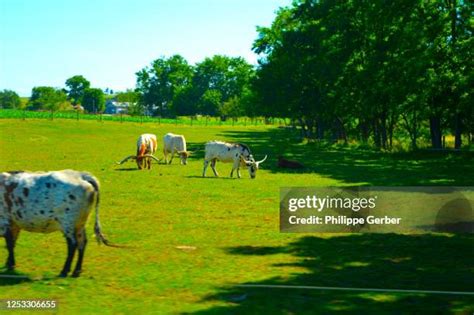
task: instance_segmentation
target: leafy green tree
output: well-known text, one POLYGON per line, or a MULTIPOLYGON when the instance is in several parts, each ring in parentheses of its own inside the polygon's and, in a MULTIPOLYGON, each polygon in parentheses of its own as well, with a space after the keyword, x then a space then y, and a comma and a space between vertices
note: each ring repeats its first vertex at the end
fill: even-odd
MULTIPOLYGON (((220 100, 219 107, 225 102, 234 97, 241 97, 244 89, 250 85, 250 81, 254 74, 254 68, 241 57, 234 58, 218 55, 216 55, 211 58, 207 58, 196 65, 195 72, 192 83, 193 93, 195 102, 200 103, 195 106, 198 110, 204 110, 202 105, 203 99, 207 102, 211 97, 213 102, 217 101, 217 93, 207 91, 218 91, 220 95, 220 100)), ((199 112, 205 114, 217 113, 217 109, 211 109, 206 107, 207 112, 199 112)))
POLYGON ((103 92, 101 89, 93 88, 89 88, 85 90, 82 99, 82 105, 86 111, 90 112, 91 113, 100 113, 104 111, 105 109, 105 97, 103 92))
POLYGON ((205 115, 207 115, 216 116, 219 112, 219 107, 221 106, 222 102, 222 95, 220 91, 218 90, 214 90, 210 89, 212 90, 206 90, 199 100, 198 107, 199 112, 205 115))
POLYGON ((137 90, 141 95, 141 102, 151 111, 158 109, 156 113, 162 116, 171 111, 174 99, 181 89, 190 84, 193 74, 193 69, 181 55, 174 55, 168 58, 159 58, 152 62, 151 66, 143 69, 136 73, 137 77, 137 90))
POLYGON ((116 98, 117 101, 120 102, 137 103, 140 99, 140 93, 136 91, 129 89, 124 92, 121 92, 117 93, 116 98))
POLYGON ((82 98, 84 94, 84 91, 90 87, 90 82, 81 75, 76 75, 66 80, 65 84, 67 87, 67 91, 68 97, 71 101, 73 105, 76 105, 81 102, 82 98))
POLYGON ((222 104, 219 110, 220 115, 224 117, 238 117, 244 115, 245 111, 245 107, 243 106, 242 105, 241 100, 238 96, 234 96, 222 104))
POLYGON ((449 128, 456 136, 456 147, 461 147, 461 133, 469 134, 472 123, 472 82, 472 22, 473 6, 464 1, 448 0, 377 2, 349 1, 345 2, 296 0, 293 5, 279 10, 271 26, 258 28, 259 35, 254 44, 254 51, 261 55, 256 77, 252 85, 258 111, 264 115, 277 115, 290 117, 299 123, 304 136, 319 138, 345 138, 351 134, 365 141, 371 140, 377 148, 391 149, 395 128, 406 131, 410 137, 412 147, 416 148, 421 134, 420 127, 430 125, 432 147, 440 147, 443 130, 449 128))
POLYGON ((34 110, 46 110, 54 112, 60 109, 66 109, 71 106, 67 101, 67 95, 61 89, 57 89, 52 87, 40 86, 42 87, 34 87, 28 104, 28 108, 34 110))
POLYGON ((21 105, 21 100, 18 94, 15 92, 11 90, 4 89, 3 91, 0 91, 0 108, 11 109, 19 108, 21 105))

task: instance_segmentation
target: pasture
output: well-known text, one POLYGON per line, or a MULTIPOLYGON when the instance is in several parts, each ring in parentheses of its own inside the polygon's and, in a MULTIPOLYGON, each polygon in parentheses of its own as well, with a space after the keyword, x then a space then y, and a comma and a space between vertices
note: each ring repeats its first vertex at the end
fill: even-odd
MULTIPOLYGON (((26 279, 0 279, 0 299, 13 298, 58 299, 60 314, 88 313, 92 314, 157 313, 266 313, 270 314, 339 311, 343 313, 473 313, 474 296, 313 290, 241 288, 235 286, 247 283, 430 290, 474 291, 474 238, 470 235, 427 234, 419 235, 373 234, 356 235, 283 234, 279 232, 279 188, 284 186, 397 185, 474 185, 473 152, 419 152, 393 154, 299 143, 297 134, 290 130, 273 126, 192 126, 65 120, 29 120, 1 119, 0 124, 0 170, 43 170, 72 169, 89 171, 101 181, 101 219, 103 231, 112 242, 131 246, 122 249, 99 246, 93 239, 93 223, 88 225, 89 244, 85 254, 84 269, 81 278, 57 278, 66 254, 66 245, 60 232, 46 235, 21 232, 16 249, 17 275, 25 275, 26 279), (270 155, 252 181, 246 169, 242 169, 242 179, 229 179, 231 164, 216 163, 221 178, 214 178, 209 168, 206 179, 201 177, 204 142, 214 139, 241 142, 249 145, 256 159, 270 155), (168 132, 185 135, 192 155, 187 166, 180 165, 176 157, 172 165, 153 164, 152 170, 137 170, 134 162, 116 166, 115 162, 134 152, 136 139, 142 133, 155 133, 159 139, 157 157, 162 157, 162 136, 168 132), (276 169, 277 156, 283 153, 308 165, 306 170, 292 171, 276 169)), ((4 263, 7 253, 3 247, 0 253, 0 264, 4 263)), ((0 274, 9 274, 2 268, 0 274)))

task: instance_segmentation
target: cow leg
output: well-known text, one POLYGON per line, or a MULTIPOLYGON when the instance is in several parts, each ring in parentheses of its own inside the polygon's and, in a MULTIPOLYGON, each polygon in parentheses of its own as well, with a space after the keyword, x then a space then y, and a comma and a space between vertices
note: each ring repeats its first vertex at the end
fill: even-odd
POLYGON ((147 168, 150 169, 151 169, 151 166, 152 162, 151 158, 147 158, 147 168))
POLYGON ((238 167, 237 170, 237 174, 238 178, 241 178, 240 167, 238 167))
POLYGON ((216 163, 217 159, 213 159, 212 161, 211 159, 211 168, 213 171, 215 176, 217 177, 219 176, 215 168, 216 163))
POLYGON ((206 176, 206 172, 209 162, 209 161, 205 159, 204 162, 203 172, 202 176, 204 177, 206 176))
POLYGON ((11 225, 7 227, 5 234, 5 236, 6 244, 8 252, 8 256, 6 264, 7 269, 9 270, 13 270, 15 266, 14 248, 19 234, 20 228, 15 225, 11 225))
POLYGON ((233 164, 232 170, 230 174, 231 179, 233 177, 233 173, 236 168, 237 170, 237 174, 240 179, 240 176, 238 172, 239 166, 238 162, 236 163, 235 161, 233 164))
POLYGON ((82 271, 82 266, 84 254, 87 243, 87 237, 86 233, 85 228, 81 228, 76 234, 77 243, 78 251, 78 259, 74 270, 72 276, 75 277, 79 277, 82 271))
POLYGON ((175 150, 174 152, 174 149, 171 153, 171 157, 169 163, 170 164, 171 164, 174 157, 175 150))
POLYGON ((70 235, 72 236, 65 235, 66 237, 68 252, 66 260, 62 271, 61 272, 59 276, 62 277, 66 277, 69 272, 71 268, 71 266, 77 247, 77 242, 75 236, 76 235, 70 235))
POLYGON ((164 150, 163 149, 164 159, 165 164, 169 163, 168 162, 167 157, 167 152, 168 151, 164 150))

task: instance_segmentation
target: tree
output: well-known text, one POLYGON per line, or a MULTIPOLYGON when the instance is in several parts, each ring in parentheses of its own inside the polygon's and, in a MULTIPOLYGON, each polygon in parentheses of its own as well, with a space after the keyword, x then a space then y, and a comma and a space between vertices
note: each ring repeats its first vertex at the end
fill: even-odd
POLYGON ((169 58, 161 58, 154 61, 151 66, 137 72, 137 89, 140 93, 142 103, 150 109, 158 108, 159 115, 171 114, 186 115, 193 115, 199 113, 216 115, 223 103, 234 97, 241 98, 243 91, 250 88, 250 82, 255 72, 252 66, 243 59, 217 55, 207 59, 191 67, 182 56, 175 55, 169 58))
POLYGON ((365 141, 371 141, 378 148, 390 150, 395 129, 409 135, 412 147, 416 149, 422 126, 430 126, 432 147, 440 148, 443 129, 450 127, 456 138, 455 147, 461 147, 461 135, 470 133, 472 129, 472 103, 472 67, 473 59, 472 21, 473 6, 465 1, 449 0, 378 2, 351 1, 341 2, 326 0, 317 1, 305 0, 296 0, 291 7, 280 9, 271 27, 258 27, 259 34, 252 47, 260 56, 256 78, 252 84, 259 111, 264 115, 278 115, 290 117, 299 123, 304 136, 322 139, 333 138, 347 138, 347 134, 352 134, 365 141))
POLYGON ((28 104, 28 108, 34 110, 46 110, 54 112, 60 109, 66 109, 70 107, 70 105, 67 101, 67 95, 61 89, 57 89, 52 87, 40 86, 42 87, 34 87, 28 104))
POLYGON ((84 93, 82 99, 82 105, 86 111, 90 112, 91 113, 100 113, 104 111, 105 109, 105 97, 103 92, 101 89, 93 88, 89 88, 84 90, 84 93))
POLYGON ((193 74, 193 69, 181 55, 174 55, 168 58, 162 57, 152 62, 151 66, 143 69, 136 73, 137 77, 137 90, 141 95, 141 102, 147 107, 150 112, 158 109, 158 114, 162 116, 171 111, 173 106, 173 101, 180 90, 190 84, 193 74))
POLYGON ((245 106, 242 106, 241 100, 238 96, 234 96, 222 104, 219 110, 220 115, 226 117, 238 117, 243 115, 245 110, 245 106))
POLYGON ((140 99, 140 93, 136 91, 129 89, 128 89, 124 92, 118 92, 116 96, 116 100, 119 102, 137 103, 140 99))
POLYGON ((199 112, 205 115, 207 115, 216 116, 219 112, 219 108, 222 102, 222 95, 220 91, 218 90, 206 90, 202 96, 200 98, 198 104, 198 108, 199 112))
POLYGON ((90 87, 90 82, 81 75, 76 75, 66 80, 65 85, 66 85, 68 89, 67 90, 69 100, 71 100, 72 104, 76 105, 81 102, 82 98, 84 94, 84 91, 90 87))
POLYGON ((249 87, 250 81, 254 74, 254 68, 241 57, 234 58, 218 55, 216 55, 211 58, 207 58, 196 65, 192 85, 194 99, 196 104, 194 107, 198 109, 200 113, 205 114, 217 113, 218 108, 210 109, 210 104, 217 101, 217 92, 219 92, 220 98, 219 104, 215 104, 219 107, 224 103, 234 97, 240 98, 245 88, 249 87), (207 105, 203 107, 203 100, 207 105), (202 112, 203 108, 208 112, 202 112), (211 103, 208 102, 212 99, 211 103))
POLYGON ((9 109, 15 109, 20 107, 21 105, 21 100, 18 94, 15 92, 11 90, 4 89, 3 91, 0 91, 0 108, 9 109))

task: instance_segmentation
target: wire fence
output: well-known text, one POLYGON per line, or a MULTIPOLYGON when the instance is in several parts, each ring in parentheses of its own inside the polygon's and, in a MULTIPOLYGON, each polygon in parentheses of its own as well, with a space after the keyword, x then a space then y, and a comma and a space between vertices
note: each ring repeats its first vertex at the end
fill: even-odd
POLYGON ((0 119, 19 119, 23 120, 32 119, 47 119, 51 120, 58 119, 84 120, 109 121, 121 122, 147 123, 185 125, 194 126, 192 125, 207 126, 241 126, 284 125, 289 125, 291 121, 287 118, 267 117, 229 117, 225 119, 221 117, 205 116, 180 116, 173 118, 165 118, 157 116, 133 116, 122 114, 88 114, 77 111, 59 112, 37 111, 10 109, 0 109, 0 119))

